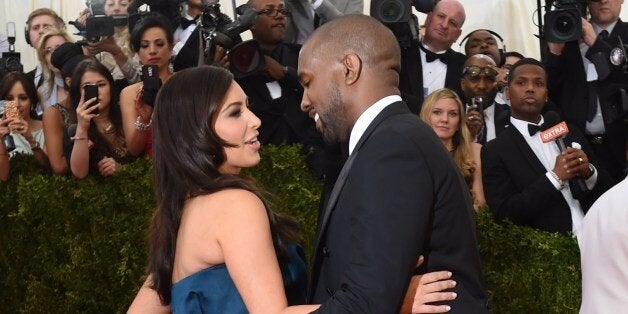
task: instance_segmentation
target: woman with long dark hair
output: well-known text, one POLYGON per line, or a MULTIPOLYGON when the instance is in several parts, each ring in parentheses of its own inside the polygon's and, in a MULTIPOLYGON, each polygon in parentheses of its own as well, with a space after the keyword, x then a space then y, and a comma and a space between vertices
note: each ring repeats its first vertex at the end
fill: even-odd
POLYGON ((121 164, 130 159, 122 131, 120 109, 118 102, 118 96, 113 90, 113 77, 107 68, 94 59, 87 59, 78 64, 71 79, 70 94, 72 105, 76 109, 77 121, 76 132, 72 139, 73 143, 70 161, 70 168, 74 176, 78 178, 85 178, 90 172, 97 173, 103 176, 109 176, 121 169, 121 164), (98 96, 90 99, 84 99, 85 85, 96 85, 98 92, 98 96))
MULTIPOLYGON (((255 166, 260 160, 258 135, 259 119, 247 108, 247 97, 228 71, 217 67, 204 66, 185 70, 178 73, 162 87, 155 106, 153 126, 154 138, 154 180, 157 208, 151 225, 149 263, 149 278, 131 307, 130 312, 153 312, 157 294, 163 306, 170 305, 174 312, 237 313, 248 312, 279 313, 289 305, 284 292, 284 282, 295 284, 301 298, 292 302, 304 302, 306 274, 304 262, 297 252, 298 232, 295 221, 271 212, 254 183, 239 173, 241 169, 255 166)), ((317 306, 303 306, 290 309, 305 312, 313 311, 317 306)))

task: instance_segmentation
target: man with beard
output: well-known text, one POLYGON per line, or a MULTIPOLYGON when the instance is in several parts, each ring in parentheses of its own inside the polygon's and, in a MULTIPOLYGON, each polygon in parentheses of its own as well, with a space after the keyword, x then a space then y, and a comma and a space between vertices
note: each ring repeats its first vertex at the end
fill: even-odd
POLYGON ((477 143, 483 144, 495 138, 497 134, 504 130, 508 122, 509 112, 508 105, 498 104, 494 102, 497 91, 497 86, 496 82, 498 73, 495 69, 496 65, 495 61, 489 56, 481 54, 477 54, 469 57, 465 62, 462 72, 461 84, 467 107, 467 117, 470 130, 477 143))
POLYGON ((484 190, 489 207, 497 219, 508 219, 514 223, 546 231, 578 234, 580 224, 587 210, 596 199, 613 184, 607 172, 592 165, 597 164, 585 137, 574 127, 570 127, 564 142, 572 146, 561 152, 554 141, 544 143, 541 138, 541 126, 545 121, 541 113, 548 97, 547 78, 543 65, 535 59, 525 58, 516 63, 511 70, 505 95, 511 100, 512 117, 510 119, 511 126, 505 130, 495 139, 484 146, 481 155, 484 190), (580 196, 573 194, 574 188, 564 183, 577 178, 583 179, 588 189, 580 196), (577 148, 574 142, 580 144, 582 149, 577 148))
POLYGON ((258 43, 266 64, 260 71, 250 75, 236 79, 249 98, 251 109, 262 121, 258 139, 263 144, 291 144, 298 143, 302 144, 309 164, 318 176, 322 175, 324 166, 323 142, 320 135, 314 128, 314 123, 306 114, 301 111, 299 106, 303 91, 297 77, 297 68, 300 45, 283 43, 286 25, 290 14, 284 7, 284 2, 280 0, 252 0, 248 3, 258 11, 258 16, 254 25, 251 29, 252 36, 258 43))
POLYGON ((313 259, 309 302, 322 304, 318 311, 324 313, 398 313, 419 255, 426 255, 421 272, 448 269, 457 284, 444 287, 458 295, 453 301, 435 300, 439 311, 448 310, 459 313, 488 313, 488 303, 482 286, 481 273, 474 223, 474 213, 468 191, 456 166, 430 127, 419 120, 401 99, 398 87, 400 63, 399 45, 392 32, 372 17, 352 15, 331 21, 319 28, 303 46, 299 59, 299 78, 304 90, 301 108, 314 119, 326 142, 349 142, 349 156, 342 169, 319 223, 313 259))
POLYGON ((434 8, 427 16, 425 23, 425 35, 421 42, 415 41, 411 42, 410 47, 401 50, 401 69, 399 87, 404 96, 410 103, 408 103, 410 110, 418 115, 424 98, 435 90, 445 87, 453 90, 461 96, 460 78, 465 57, 464 55, 451 49, 452 44, 458 39, 461 33, 461 28, 466 18, 464 8, 458 0, 442 0, 437 3, 434 8))

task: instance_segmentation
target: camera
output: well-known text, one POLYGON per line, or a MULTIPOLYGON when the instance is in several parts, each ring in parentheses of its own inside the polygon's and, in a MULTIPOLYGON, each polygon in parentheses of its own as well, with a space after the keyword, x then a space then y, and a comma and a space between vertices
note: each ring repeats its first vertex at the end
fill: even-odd
POLYGON ((258 42, 254 40, 248 40, 238 44, 232 48, 229 54, 230 70, 233 74, 235 78, 243 78, 256 73, 266 65, 265 59, 258 42))
POLYGON ((412 14, 412 7, 422 13, 428 13, 432 11, 437 1, 437 0, 371 0, 370 15, 382 23, 390 29, 398 40, 401 48, 409 48, 411 44, 418 36, 419 25, 417 17, 412 14))
POLYGON ((11 22, 8 22, 6 28, 7 26, 7 39, 9 43, 9 52, 3 52, 0 61, 0 79, 4 77, 4 75, 10 72, 16 71, 23 72, 23 66, 21 63, 20 53, 15 52, 15 46, 14 46, 16 38, 15 23, 11 22))
POLYGON ((257 11, 252 7, 246 4, 239 6, 235 11, 241 16, 234 21, 220 11, 220 4, 217 2, 206 4, 201 14, 199 26, 203 37, 205 41, 205 49, 207 58, 211 59, 215 50, 215 45, 220 45, 227 49, 233 48, 237 43, 241 42, 240 34, 245 31, 250 29, 255 23, 257 16, 257 11))
POLYGON ((544 34, 546 42, 566 42, 582 39, 582 23, 581 18, 586 17, 586 1, 570 0, 556 0, 554 1, 548 1, 547 6, 549 8, 554 7, 554 10, 548 11, 544 16, 544 34))

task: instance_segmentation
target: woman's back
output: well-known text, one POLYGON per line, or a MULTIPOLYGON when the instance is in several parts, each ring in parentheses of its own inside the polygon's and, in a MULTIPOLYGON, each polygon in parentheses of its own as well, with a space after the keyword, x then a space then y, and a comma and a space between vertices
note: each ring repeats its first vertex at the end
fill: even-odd
MULTIPOLYGON (((271 238, 270 223, 264 204, 253 192, 240 189, 227 189, 207 195, 195 197, 185 202, 178 233, 172 279, 172 309, 189 311, 199 306, 205 310, 234 313, 247 310, 242 300, 250 298, 250 308, 268 308, 274 295, 282 295, 280 288, 285 285, 278 281, 278 277, 270 276, 273 270, 279 270, 279 266, 271 238), (249 297, 254 295, 268 295, 267 300, 249 297)), ((291 260, 282 264, 282 274, 287 285, 296 286, 305 296, 305 265, 296 246, 291 246, 290 250, 291 260)))

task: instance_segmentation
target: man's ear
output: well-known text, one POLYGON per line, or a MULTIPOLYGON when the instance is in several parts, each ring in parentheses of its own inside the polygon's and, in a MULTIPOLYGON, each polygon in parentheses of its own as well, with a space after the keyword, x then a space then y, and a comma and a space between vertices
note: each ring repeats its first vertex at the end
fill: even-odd
POLYGON ((362 60, 355 54, 351 53, 344 57, 342 62, 344 73, 345 84, 350 85, 354 84, 359 78, 361 74, 362 66, 362 60))

